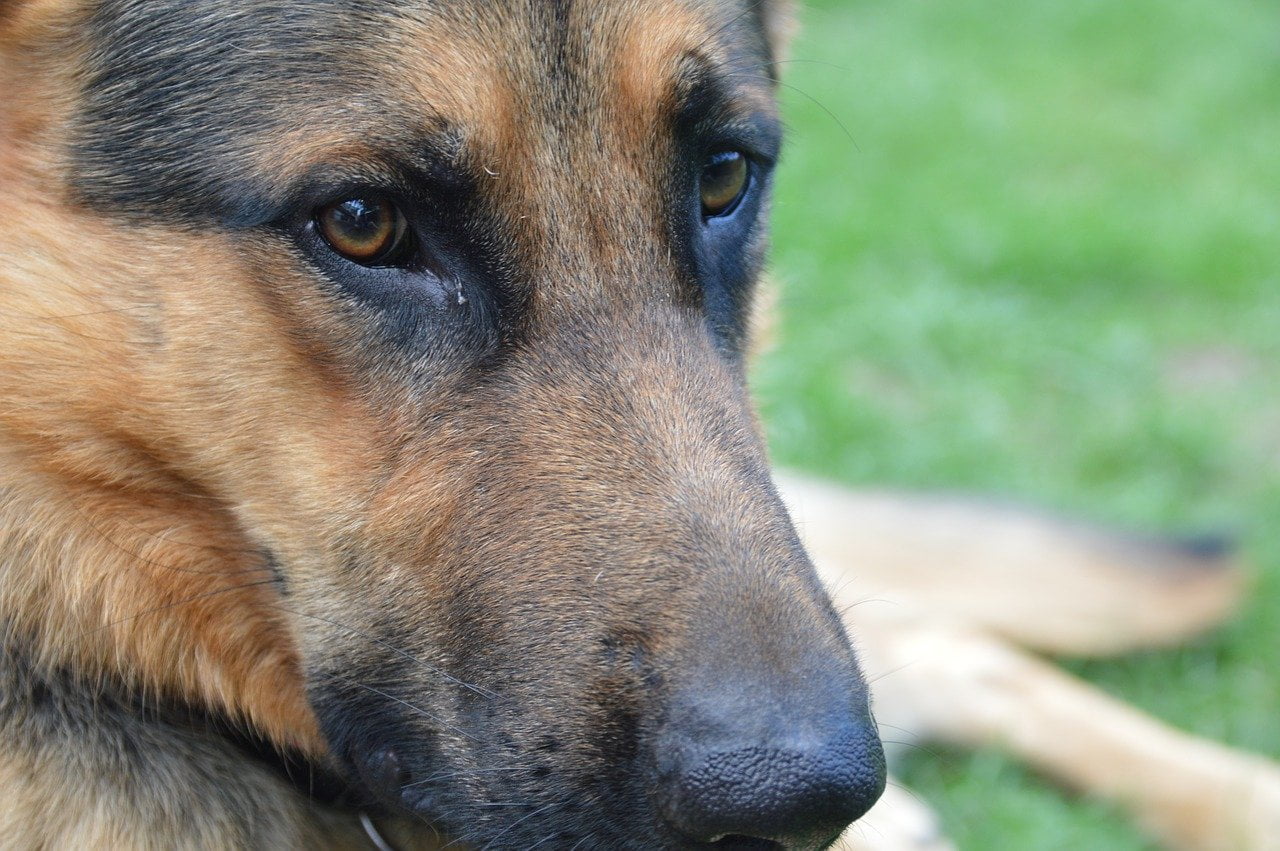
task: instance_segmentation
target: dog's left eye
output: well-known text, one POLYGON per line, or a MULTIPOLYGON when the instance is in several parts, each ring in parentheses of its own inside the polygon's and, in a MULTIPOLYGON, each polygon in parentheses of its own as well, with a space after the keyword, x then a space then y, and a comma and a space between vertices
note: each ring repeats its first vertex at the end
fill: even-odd
POLYGON ((703 216, 707 218, 727 216, 735 210, 749 186, 750 166, 747 157, 742 152, 729 150, 711 155, 704 163, 700 178, 700 193, 703 216))
POLYGON ((368 196, 348 198, 325 205, 316 211, 314 219, 317 230, 331 249, 346 259, 364 266, 402 266, 411 255, 412 236, 405 217, 396 205, 382 197, 368 196))

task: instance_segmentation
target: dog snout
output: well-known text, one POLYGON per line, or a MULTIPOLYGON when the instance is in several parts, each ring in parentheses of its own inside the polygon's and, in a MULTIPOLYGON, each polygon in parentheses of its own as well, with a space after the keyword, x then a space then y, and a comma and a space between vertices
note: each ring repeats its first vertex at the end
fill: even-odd
POLYGON ((694 842, 725 849, 795 851, 825 848, 850 824, 866 813, 884 790, 885 758, 872 721, 856 700, 822 711, 821 697, 797 712, 794 700, 785 705, 761 695, 740 695, 713 702, 703 699, 698 709, 683 714, 682 722, 670 726, 658 740, 658 762, 665 770, 664 794, 658 803, 660 815, 677 833, 694 842))

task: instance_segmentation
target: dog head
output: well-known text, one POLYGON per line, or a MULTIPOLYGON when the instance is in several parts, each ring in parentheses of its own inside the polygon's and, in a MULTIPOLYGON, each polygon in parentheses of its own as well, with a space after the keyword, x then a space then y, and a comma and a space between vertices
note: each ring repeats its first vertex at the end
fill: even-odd
POLYGON ((373 798, 483 847, 820 848, 871 805, 883 785, 883 763, 853 652, 775 494, 744 386, 742 355, 780 134, 774 99, 779 4, 744 0, 533 1, 48 0, 11 9, 3 42, 12 109, 3 162, 10 270, 8 299, 55 318, 10 358, 5 400, 42 398, 9 415, 7 430, 84 493, 112 487, 123 510, 180 517, 220 546, 207 571, 132 564, 175 603, 165 612, 108 629, 116 671, 242 718, 275 741, 328 755, 373 798), (175 675, 157 657, 196 660, 175 675))

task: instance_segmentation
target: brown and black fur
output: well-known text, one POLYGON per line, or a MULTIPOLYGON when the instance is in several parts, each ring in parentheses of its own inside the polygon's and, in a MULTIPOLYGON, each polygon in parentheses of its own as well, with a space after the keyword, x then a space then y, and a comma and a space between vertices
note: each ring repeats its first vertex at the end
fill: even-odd
MULTIPOLYGON (((747 0, 314 0, 9 0, 0 4, 0 481, 0 843, 8 847, 311 847, 359 842, 358 810, 393 823, 406 846, 438 835, 483 848, 698 848, 715 837, 686 837, 658 817, 676 794, 669 731, 697 729, 703 704, 768 703, 771 717, 804 719, 818 697, 866 719, 865 690, 846 637, 777 499, 744 389, 742 358, 752 291, 764 251, 770 170, 780 151, 772 72, 786 15, 778 2, 747 0), (386 193, 405 209, 422 242, 422 259, 410 270, 364 269, 328 253, 310 223, 316 206, 359 190, 386 193), (754 184, 732 221, 702 222, 696 197, 697 170, 710 150, 748 151, 754 184)), ((884 782, 879 747, 871 735, 832 746, 856 751, 866 809, 884 782)), ((834 838, 830 825, 771 847, 817 848, 834 838)))

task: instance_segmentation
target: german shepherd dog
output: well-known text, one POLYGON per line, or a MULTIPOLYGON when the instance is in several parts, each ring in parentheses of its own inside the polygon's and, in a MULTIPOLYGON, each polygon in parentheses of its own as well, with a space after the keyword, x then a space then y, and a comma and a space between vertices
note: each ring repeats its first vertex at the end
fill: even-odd
POLYGON ((5 0, 0 14, 0 641, 0 844, 24 848, 308 848, 450 841, 479 848, 821 849, 873 804, 885 784, 883 756, 851 646, 774 490, 742 378, 752 293, 765 247, 771 169, 780 151, 774 75, 788 16, 776 0, 5 0))

